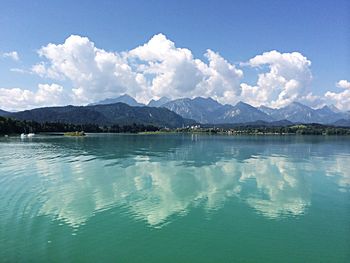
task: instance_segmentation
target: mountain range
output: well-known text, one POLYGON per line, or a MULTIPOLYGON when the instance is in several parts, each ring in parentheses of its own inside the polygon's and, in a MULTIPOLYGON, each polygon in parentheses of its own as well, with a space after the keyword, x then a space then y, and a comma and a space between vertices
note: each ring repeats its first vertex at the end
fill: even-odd
POLYGON ((148 106, 135 107, 119 102, 119 103, 95 105, 81 106, 46 107, 10 113, 6 116, 20 120, 29 120, 41 123, 48 122, 57 122, 75 124, 96 124, 102 126, 108 126, 116 124, 120 125, 139 124, 152 125, 160 127, 168 127, 173 128, 196 124, 195 121, 186 119, 175 113, 165 108, 147 107, 148 106))
POLYGON ((10 114, 11 113, 0 109, 0 116, 6 117, 6 116, 10 114))
POLYGON ((0 110, 0 116, 4 116, 16 118, 22 120, 32 120, 40 122, 66 122, 76 124, 91 123, 100 125, 123 124, 137 123, 144 124, 152 124, 157 126, 180 127, 195 123, 208 124, 231 124, 254 123, 270 123, 274 125, 276 123, 311 123, 328 124, 340 126, 350 126, 350 112, 342 112, 333 105, 324 107, 317 109, 313 109, 305 105, 298 102, 294 102, 284 107, 276 109, 263 106, 255 107, 243 102, 238 102, 236 105, 222 104, 211 98, 196 97, 192 99, 186 98, 171 100, 169 98, 163 97, 158 100, 152 100, 146 105, 138 102, 127 94, 113 99, 108 99, 84 106, 48 107, 13 113, 0 110))
POLYGON ((350 119, 350 112, 342 112, 335 107, 325 106, 319 109, 313 109, 303 104, 296 102, 294 102, 284 107, 276 109, 263 106, 257 108, 243 102, 238 102, 236 105, 222 104, 210 98, 204 98, 199 97, 192 99, 187 98, 174 100, 166 103, 160 106, 171 110, 186 118, 190 118, 202 123, 209 123, 213 124, 226 123, 244 123, 260 121, 271 122, 286 120, 295 123, 309 123, 332 124, 340 120, 344 120, 346 121, 350 119))
MULTIPOLYGON (((93 103, 89 104, 88 106, 100 105, 109 104, 119 103, 119 102, 127 104, 130 106, 146 106, 145 104, 141 103, 140 103, 135 99, 129 95, 127 93, 116 98, 109 98, 93 103)), ((147 105, 147 106, 152 107, 159 107, 168 102, 171 101, 169 98, 165 97, 161 97, 161 98, 157 100, 151 99, 147 105)))
POLYGON ((196 97, 198 98, 190 99, 187 98, 174 100, 166 103, 161 106, 173 111, 186 118, 194 119, 199 122, 204 124, 209 123, 213 124, 224 123, 234 123, 253 122, 258 120, 265 121, 269 122, 275 120, 265 113, 250 105, 242 102, 237 103, 235 106, 229 105, 223 105, 212 99, 208 98, 196 97))
POLYGON ((325 106, 321 108, 317 109, 313 109, 303 104, 296 102, 294 102, 286 106, 278 109, 274 109, 262 106, 258 108, 270 116, 275 120, 285 119, 295 123, 310 123, 331 124, 341 119, 349 119, 350 116, 349 113, 339 111, 334 105, 332 110, 330 106, 325 106))

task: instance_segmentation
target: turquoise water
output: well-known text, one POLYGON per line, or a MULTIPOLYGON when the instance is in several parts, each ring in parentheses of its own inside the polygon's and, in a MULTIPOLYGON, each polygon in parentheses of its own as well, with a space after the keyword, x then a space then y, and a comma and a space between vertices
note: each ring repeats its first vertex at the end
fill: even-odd
POLYGON ((350 137, 276 136, 257 136, 155 135, 92 135, 82 138, 74 138, 47 136, 38 136, 32 139, 0 138, 0 262, 350 262, 350 137))

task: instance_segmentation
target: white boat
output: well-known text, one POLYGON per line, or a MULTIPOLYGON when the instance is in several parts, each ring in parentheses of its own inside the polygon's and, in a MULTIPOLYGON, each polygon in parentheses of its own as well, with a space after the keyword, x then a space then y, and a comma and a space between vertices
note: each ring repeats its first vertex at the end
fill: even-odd
POLYGON ((27 134, 23 133, 20 135, 21 139, 27 138, 31 138, 35 136, 35 134, 33 133, 29 133, 27 134))

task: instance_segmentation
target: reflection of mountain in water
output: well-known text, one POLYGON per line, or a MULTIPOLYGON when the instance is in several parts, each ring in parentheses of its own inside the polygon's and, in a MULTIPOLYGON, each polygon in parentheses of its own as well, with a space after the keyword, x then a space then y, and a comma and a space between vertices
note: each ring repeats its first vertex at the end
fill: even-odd
MULTIPOLYGON (((169 221, 173 215, 186 215, 193 207, 202 206, 208 211, 220 209, 226 201, 238 198, 242 200, 259 213, 268 218, 302 215, 310 204, 310 181, 307 172, 323 169, 315 166, 321 162, 313 162, 314 152, 327 151, 327 143, 310 143, 294 138, 269 138, 263 139, 245 138, 186 136, 107 136, 74 139, 70 138, 50 139, 43 140, 40 147, 31 150, 37 150, 39 158, 34 158, 35 169, 39 176, 34 190, 26 189, 33 195, 30 200, 40 200, 41 206, 37 208, 37 214, 54 216, 75 227, 84 223, 96 213, 118 206, 125 207, 135 219, 145 220, 150 226, 161 226, 169 221)), ((344 178, 338 181, 344 187, 349 186, 348 174, 342 175, 342 171, 329 162, 327 166, 328 175, 344 178)), ((25 209, 33 209, 30 205, 25 209)), ((33 164, 27 163, 28 168, 33 164)))

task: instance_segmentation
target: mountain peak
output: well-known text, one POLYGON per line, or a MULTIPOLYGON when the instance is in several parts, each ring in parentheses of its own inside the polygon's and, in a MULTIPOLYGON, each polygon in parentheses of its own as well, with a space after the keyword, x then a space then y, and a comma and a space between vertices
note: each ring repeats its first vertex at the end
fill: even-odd
POLYGON ((299 102, 295 101, 291 103, 288 105, 295 106, 306 108, 306 107, 309 108, 309 107, 299 102))
POLYGON ((199 96, 200 97, 196 97, 191 100, 196 101, 205 101, 218 102, 210 97, 207 97, 207 98, 199 96))
POLYGON ((341 118, 340 114, 333 111, 327 106, 318 109, 314 109, 310 107, 299 102, 293 102, 288 105, 284 107, 270 111, 268 114, 275 119, 278 120, 286 119, 295 123, 319 123, 323 124, 332 123, 333 121, 341 118))
POLYGON ((137 101, 135 99, 128 94, 124 94, 120 96, 117 98, 122 99, 122 98, 125 99, 131 99, 137 101))
POLYGON ((151 99, 147 105, 147 106, 152 107, 159 107, 166 103, 170 101, 171 100, 167 97, 161 97, 161 98, 157 100, 153 99, 151 99))
POLYGON ((342 111, 340 110, 333 104, 332 104, 328 106, 332 111, 336 113, 340 113, 342 111))
POLYGON ((209 106, 209 105, 211 106, 215 106, 213 107, 221 105, 220 103, 213 99, 209 97, 208 98, 200 97, 196 97, 192 99, 193 102, 198 103, 205 104, 209 106))
POLYGON ((264 109, 269 110, 273 110, 273 108, 263 105, 262 105, 257 108, 259 109, 264 109))
POLYGON ((107 104, 112 104, 120 102, 127 104, 130 106, 144 106, 144 104, 142 104, 136 101, 134 98, 127 94, 125 94, 115 98, 108 98, 98 102, 89 104, 90 106, 94 105, 107 104))
POLYGON ((243 108, 241 107, 250 108, 255 108, 253 106, 247 103, 240 101, 234 106, 236 107, 243 108))
POLYGON ((276 111, 276 109, 266 106, 262 105, 258 107, 259 110, 269 115, 271 115, 275 113, 276 111))
POLYGON ((322 115, 331 115, 336 113, 328 106, 326 105, 321 108, 317 109, 314 110, 318 113, 322 115))

